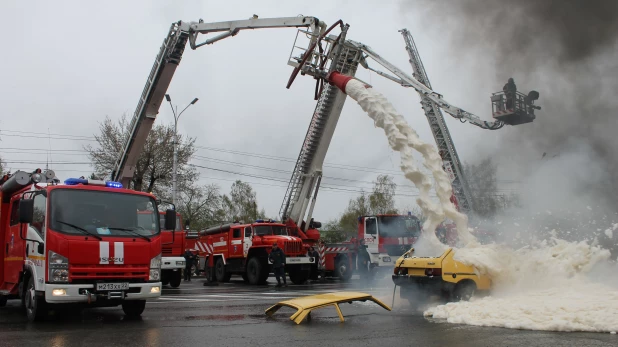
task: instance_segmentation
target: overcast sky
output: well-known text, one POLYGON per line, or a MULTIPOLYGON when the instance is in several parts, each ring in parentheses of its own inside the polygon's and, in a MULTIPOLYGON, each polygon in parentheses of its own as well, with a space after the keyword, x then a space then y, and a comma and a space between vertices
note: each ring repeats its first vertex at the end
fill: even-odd
MULTIPOLYGON (((46 165, 47 150, 51 148, 51 167, 61 179, 92 173, 83 146, 92 142, 100 122, 107 116, 117 120, 123 113, 133 113, 155 58, 172 22, 180 20, 212 22, 250 18, 254 13, 261 17, 316 16, 329 25, 339 19, 349 24, 348 38, 369 45, 392 63, 411 73, 400 29, 408 28, 413 35, 434 88, 451 102, 487 120, 491 119, 489 95, 503 87, 485 82, 494 79, 496 72, 474 59, 461 57, 449 47, 449 37, 454 30, 421 6, 410 0, 411 6, 401 7, 397 1, 261 1, 53 1, 3 1, 0 17, 5 33, 3 38, 4 52, 0 58, 0 101, 3 110, 0 116, 1 156, 12 170, 29 170, 46 165)), ((287 62, 297 29, 246 30, 236 36, 193 51, 188 45, 168 91, 180 109, 197 96, 200 101, 184 113, 179 123, 179 132, 197 138, 198 156, 192 163, 237 173, 233 174, 200 168, 202 183, 218 183, 226 194, 235 179, 251 182, 257 193, 258 202, 271 217, 277 216, 289 178, 315 106, 312 78, 299 76, 289 91, 285 86, 292 69, 287 62)), ((370 190, 372 182, 380 172, 394 174, 399 185, 397 200, 399 207, 415 205, 415 188, 400 175, 398 154, 391 151, 383 134, 352 99, 348 98, 327 156, 323 182, 314 216, 323 221, 337 217, 361 189, 370 190)), ((427 121, 422 112, 417 94, 360 67, 358 77, 370 83, 387 97, 425 141, 434 143, 427 121)), ((487 131, 448 118, 447 123, 462 161, 475 161, 494 150, 499 137, 513 129, 508 127, 498 132, 487 131)), ((156 122, 160 124, 173 122, 169 104, 163 104, 156 122)), ((517 179, 503 175, 500 180, 517 179)))

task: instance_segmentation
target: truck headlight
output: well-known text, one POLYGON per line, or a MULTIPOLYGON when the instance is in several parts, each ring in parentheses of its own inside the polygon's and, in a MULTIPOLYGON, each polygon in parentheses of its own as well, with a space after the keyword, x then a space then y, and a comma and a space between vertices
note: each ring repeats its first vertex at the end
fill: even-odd
POLYGON ((68 258, 61 255, 50 250, 48 253, 49 266, 48 267, 48 281, 51 283, 68 283, 68 271, 69 267, 68 258))
POLYGON ((150 281, 159 281, 161 276, 160 277, 161 269, 161 254, 160 254, 155 257, 151 259, 150 263, 149 280, 150 281))

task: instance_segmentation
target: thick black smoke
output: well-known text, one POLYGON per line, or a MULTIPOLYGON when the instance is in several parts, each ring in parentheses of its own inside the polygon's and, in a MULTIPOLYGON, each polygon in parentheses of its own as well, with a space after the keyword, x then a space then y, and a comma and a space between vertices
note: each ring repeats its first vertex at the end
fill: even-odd
MULTIPOLYGON (((499 91, 510 76, 514 78, 519 91, 527 94, 529 90, 538 90, 541 96, 537 103, 542 109, 533 123, 503 130, 504 144, 497 155, 513 157, 513 167, 530 175, 543 166, 544 174, 560 176, 567 170, 572 178, 569 182, 570 196, 562 200, 584 197, 614 211, 618 210, 618 0, 488 0, 424 1, 401 1, 404 10, 422 13, 423 26, 431 29, 424 33, 411 33, 415 35, 432 35, 431 39, 448 40, 452 48, 452 59, 478 60, 489 65, 476 64, 495 71, 495 80, 487 81, 499 91), (577 161, 558 163, 563 158, 572 158, 574 153, 585 159, 577 161), (546 169, 553 165, 554 171, 546 169)), ((488 118, 488 114, 481 114, 481 118, 488 118)))

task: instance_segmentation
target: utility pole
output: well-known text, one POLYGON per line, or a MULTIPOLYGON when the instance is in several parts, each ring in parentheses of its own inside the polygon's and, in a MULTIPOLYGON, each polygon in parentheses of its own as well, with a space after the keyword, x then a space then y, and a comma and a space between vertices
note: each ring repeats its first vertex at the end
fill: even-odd
POLYGON ((176 114, 177 108, 175 109, 171 102, 171 98, 169 94, 165 94, 165 99, 169 102, 173 112, 174 118, 174 122, 173 155, 173 196, 172 200, 175 207, 177 203, 177 144, 177 124, 181 114, 190 106, 194 104, 198 101, 198 98, 194 98, 192 102, 183 109, 180 114, 176 114))

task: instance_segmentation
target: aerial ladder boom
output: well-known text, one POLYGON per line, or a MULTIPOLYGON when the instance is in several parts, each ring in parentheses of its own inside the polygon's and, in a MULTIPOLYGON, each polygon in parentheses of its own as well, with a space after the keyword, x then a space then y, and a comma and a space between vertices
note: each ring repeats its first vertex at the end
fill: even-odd
MULTIPOLYGON (((379 64, 388 70, 396 76, 388 76, 388 78, 401 84, 402 86, 414 88, 417 92, 430 100, 447 113, 458 119, 468 122, 484 129, 495 130, 502 128, 505 124, 501 121, 482 121, 479 117, 452 104, 443 99, 442 95, 435 92, 430 88, 416 79, 410 76, 382 57, 368 46, 359 42, 348 40, 348 43, 356 47, 379 64)), ((362 66, 383 76, 387 76, 387 74, 370 68, 364 59, 362 66)))
MULTIPOLYGON (((424 93, 418 92, 421 99, 421 104, 427 118, 439 152, 443 160, 446 171, 451 174, 453 194, 456 200, 455 202, 461 212, 466 213, 473 210, 472 198, 463 171, 462 165, 440 108, 430 99, 424 93)), ((432 88, 427 74, 414 41, 410 33, 407 29, 399 30, 403 35, 409 57, 416 80, 430 89, 432 88)))
MULTIPOLYGON (((328 42, 335 42, 349 50, 362 53, 359 64, 365 68, 375 72, 406 87, 414 88, 421 97, 423 108, 430 123, 432 132, 438 144, 439 150, 444 162, 445 170, 452 175, 454 193, 452 199, 460 211, 465 212, 472 210, 472 202, 469 190, 463 175, 461 164, 442 115, 440 109, 463 122, 468 122, 483 129, 494 130, 502 128, 505 124, 516 125, 532 122, 535 118, 534 110, 541 108, 534 105, 534 101, 539 99, 539 92, 531 91, 527 96, 519 92, 513 92, 509 91, 494 93, 491 98, 494 121, 485 121, 473 114, 447 102, 441 95, 433 91, 411 36, 404 34, 407 48, 416 78, 410 76, 382 57, 367 45, 351 40, 340 42, 330 37, 324 40, 328 42), (366 58, 373 59, 396 76, 369 67, 366 58), (506 96, 506 107, 504 102, 506 96)), ((302 203, 298 209, 295 204, 301 201, 308 201, 309 195, 302 196, 297 193, 297 187, 308 185, 301 177, 307 177, 312 171, 302 169, 305 162, 304 151, 311 146, 303 145, 284 203, 281 210, 282 217, 292 217, 296 222, 300 223, 302 217, 297 211, 304 213, 306 203, 302 203)), ((331 82, 338 78, 336 72, 341 72, 335 64, 326 69, 323 64, 305 63, 305 58, 296 67, 289 82, 288 87, 300 69, 303 74, 312 76, 318 80, 331 82)), ((306 142, 311 144, 312 132, 311 126, 307 134, 306 142)), ((308 157, 313 160, 313 156, 308 157)), ((322 37, 318 40, 319 44, 322 37)))
POLYGON ((168 34, 162 45, 151 70, 131 121, 128 128, 128 132, 120 151, 120 155, 115 164, 112 173, 112 180, 121 182, 125 188, 129 186, 134 174, 137 162, 155 120, 164 97, 177 67, 181 60, 187 40, 193 50, 204 45, 211 44, 227 37, 234 36, 241 30, 269 28, 305 27, 311 30, 307 32, 311 35, 310 44, 313 44, 326 28, 325 24, 314 17, 305 16, 261 19, 254 15, 251 19, 245 20, 219 22, 215 23, 193 22, 184 22, 180 21, 172 24, 168 34), (223 32, 198 44, 197 39, 199 34, 205 34, 223 32))
MULTIPOLYGON (((280 216, 285 223, 297 225, 304 234, 308 229, 319 227, 319 224, 312 224, 312 214, 321 180, 324 160, 346 99, 346 94, 333 85, 326 84, 321 92, 290 180, 280 211, 280 216)), ((326 53, 320 57, 309 60, 308 65, 321 59, 330 59, 330 70, 335 70, 349 76, 355 75, 361 57, 360 51, 345 44, 346 25, 337 39, 331 39, 326 53)), ((304 70, 303 62, 298 59, 291 58, 288 64, 304 70)), ((309 50, 309 54, 320 54, 309 50)))

